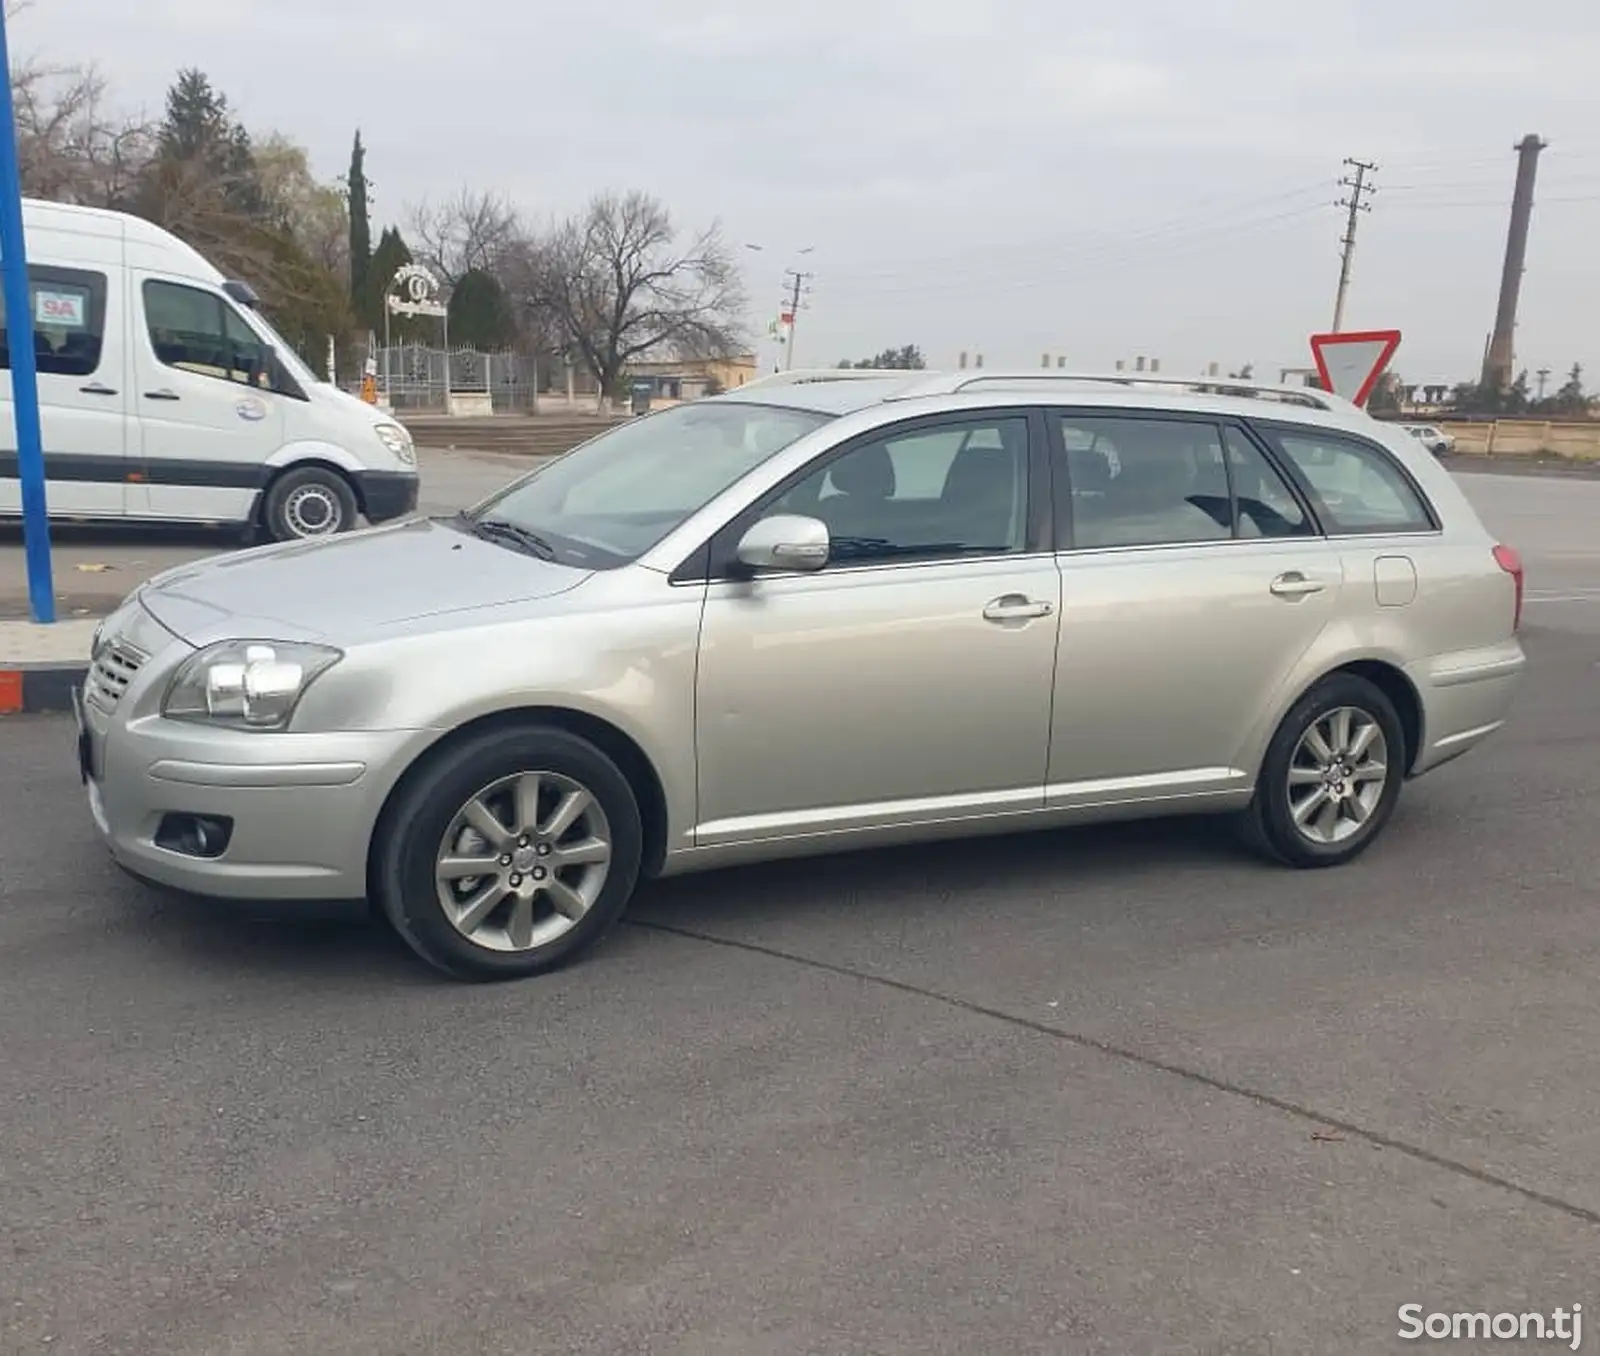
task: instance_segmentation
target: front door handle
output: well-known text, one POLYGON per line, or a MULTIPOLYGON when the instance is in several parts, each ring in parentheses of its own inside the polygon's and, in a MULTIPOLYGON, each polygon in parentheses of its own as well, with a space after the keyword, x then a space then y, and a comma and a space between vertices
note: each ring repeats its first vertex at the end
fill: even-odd
POLYGON ((172 390, 163 388, 162 389, 145 393, 145 398, 151 400, 172 401, 176 401, 181 398, 172 390))
POLYGON ((1309 578, 1297 571, 1291 571, 1280 575, 1273 580, 1269 590, 1276 596, 1288 598, 1296 598, 1324 591, 1326 585, 1321 581, 1309 578))
POLYGON ((1020 594, 1009 594, 990 601, 983 609, 984 620, 999 622, 1038 618, 1050 615, 1053 611, 1053 604, 1047 601, 1032 600, 1020 594))
POLYGON ((92 382, 79 388, 82 393, 103 396, 116 396, 117 390, 99 382, 92 382))

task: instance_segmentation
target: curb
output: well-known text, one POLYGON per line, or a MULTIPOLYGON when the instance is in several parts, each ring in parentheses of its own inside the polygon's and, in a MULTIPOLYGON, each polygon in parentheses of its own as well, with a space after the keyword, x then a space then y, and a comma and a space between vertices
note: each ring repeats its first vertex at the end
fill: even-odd
POLYGON ((71 693, 73 688, 82 686, 86 679, 88 667, 86 663, 21 665, 0 668, 0 715, 58 713, 72 711, 71 693))

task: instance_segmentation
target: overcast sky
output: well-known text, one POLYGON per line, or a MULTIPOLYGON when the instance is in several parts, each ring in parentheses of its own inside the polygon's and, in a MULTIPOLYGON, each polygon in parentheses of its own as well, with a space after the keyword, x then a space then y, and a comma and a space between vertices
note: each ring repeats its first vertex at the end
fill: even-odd
POLYGON ((1600 387, 1600 2, 1565 0, 1519 5, 1468 0, 1149 0, 1137 5, 1058 0, 609 1, 605 4, 513 0, 38 0, 12 27, 13 55, 98 60, 120 102, 155 111, 177 67, 201 66, 253 129, 279 129, 307 145, 320 173, 342 173, 358 123, 368 145, 376 218, 404 223, 409 203, 469 186, 499 189, 535 219, 576 209, 598 187, 645 188, 664 198, 685 228, 720 220, 730 241, 765 246, 745 254, 755 334, 775 315, 783 268, 797 261, 815 275, 796 339, 798 365, 823 364, 916 342, 934 366, 953 365, 960 349, 984 352, 986 365, 1036 366, 1045 350, 1091 369, 1146 353, 1174 372, 1253 362, 1258 373, 1310 362, 1305 337, 1331 321, 1343 216, 1334 205, 1344 156, 1379 162, 1372 213, 1362 218, 1345 327, 1400 327, 1406 336, 1394 367, 1410 380, 1475 377, 1495 307, 1518 138, 1531 131, 1546 136, 1518 332, 1518 362, 1562 372, 1579 360, 1600 387))

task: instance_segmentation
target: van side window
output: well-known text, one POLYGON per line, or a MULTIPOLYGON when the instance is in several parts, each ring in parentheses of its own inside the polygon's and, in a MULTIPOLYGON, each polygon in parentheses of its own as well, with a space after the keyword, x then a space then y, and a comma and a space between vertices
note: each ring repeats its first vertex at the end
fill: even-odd
MULTIPOLYGON (((28 271, 37 371, 42 375, 58 375, 83 378, 94 374, 100 364, 105 326, 107 285, 104 273, 43 266, 30 266, 28 271)), ((9 340, 4 328, 4 316, 0 313, 0 370, 11 369, 9 340)))
POLYGON ((165 365, 209 377, 271 390, 271 374, 267 346, 223 298, 204 290, 166 282, 146 281, 143 285, 146 321, 152 347, 158 360, 165 365))

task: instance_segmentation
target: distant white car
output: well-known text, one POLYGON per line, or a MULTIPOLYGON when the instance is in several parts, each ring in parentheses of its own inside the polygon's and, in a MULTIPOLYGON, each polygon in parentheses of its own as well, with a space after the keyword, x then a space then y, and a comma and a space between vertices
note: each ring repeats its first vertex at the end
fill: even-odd
POLYGON ((1432 425, 1409 424, 1404 426, 1406 432, 1424 444, 1434 455, 1446 454, 1454 451, 1455 441, 1453 436, 1432 425))

